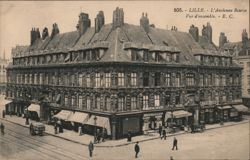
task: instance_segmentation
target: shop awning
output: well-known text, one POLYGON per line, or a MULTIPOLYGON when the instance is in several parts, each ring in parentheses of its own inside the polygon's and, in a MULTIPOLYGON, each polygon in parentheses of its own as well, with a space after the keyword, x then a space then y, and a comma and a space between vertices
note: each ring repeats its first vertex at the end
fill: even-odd
POLYGON ((6 105, 12 102, 11 100, 3 99, 2 99, 0 103, 2 105, 6 105))
POLYGON ((226 109, 231 109, 233 107, 229 106, 224 106, 222 107, 216 107, 219 109, 223 109, 221 110, 226 109))
POLYGON ((72 111, 62 110, 57 114, 53 116, 53 118, 57 118, 63 120, 68 120, 70 117, 71 115, 72 117, 73 113, 72 111))
MULTIPOLYGON (((182 110, 178 110, 180 111, 174 111, 173 114, 173 118, 180 118, 192 116, 192 113, 182 110)), ((165 117, 165 119, 171 118, 172 117, 172 113, 170 112, 166 112, 165 117)))
POLYGON ((89 115, 85 113, 81 112, 75 112, 73 115, 68 118, 68 121, 76 122, 81 123, 86 123, 89 118, 89 115))
POLYGON ((111 131, 109 119, 108 117, 104 117, 92 115, 89 120, 88 120, 86 124, 96 126, 94 125, 101 127, 108 129, 107 130, 107 134, 110 135, 111 135, 111 131), (95 121, 95 116, 96 118, 96 124, 95 121))
POLYGON ((237 111, 242 112, 249 112, 249 108, 245 106, 242 104, 240 105, 233 105, 233 109, 234 107, 237 111))
POLYGON ((37 112, 39 118, 40 116, 40 105, 34 104, 30 104, 32 105, 28 106, 27 110, 30 111, 37 112))

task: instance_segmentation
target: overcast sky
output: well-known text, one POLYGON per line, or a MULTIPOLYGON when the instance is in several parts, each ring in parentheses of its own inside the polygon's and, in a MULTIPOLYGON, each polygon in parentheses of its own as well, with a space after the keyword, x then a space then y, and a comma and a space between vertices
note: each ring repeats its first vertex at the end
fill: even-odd
MULTIPOLYGON (((61 33, 76 30, 76 25, 78 20, 78 16, 81 11, 89 14, 91 20, 91 24, 93 27, 95 15, 101 10, 104 11, 105 23, 111 23, 113 10, 117 7, 123 7, 125 23, 139 25, 139 20, 143 12, 147 12, 150 22, 154 24, 158 28, 167 28, 169 29, 174 25, 181 31, 187 32, 191 24, 198 26, 200 34, 201 34, 202 25, 210 22, 213 28, 213 40, 215 44, 218 44, 218 40, 220 32, 224 32, 230 41, 232 42, 241 40, 241 34, 243 29, 246 28, 249 34, 249 0, 212 0, 198 1, 104 1, 100 2, 94 1, 66 1, 62 2, 56 1, 34 2, 36 1, 12 2, 6 1, 4 2, 0 1, 0 56, 5 49, 7 58, 11 58, 11 48, 17 45, 28 45, 30 42, 30 31, 32 27, 38 27, 41 32, 44 27, 49 27, 49 33, 51 33, 52 24, 56 22, 58 25, 61 33), (186 12, 179 13, 174 11, 174 8, 182 8, 182 10, 187 10, 194 7, 204 8, 209 11, 211 8, 228 9, 232 9, 236 8, 241 9, 246 9, 248 12, 240 13, 233 13, 233 19, 209 18, 203 18, 195 19, 186 18, 186 12)), ((216 16, 224 14, 222 13, 215 13, 216 16)), ((208 15, 211 13, 207 12, 202 14, 208 15)))

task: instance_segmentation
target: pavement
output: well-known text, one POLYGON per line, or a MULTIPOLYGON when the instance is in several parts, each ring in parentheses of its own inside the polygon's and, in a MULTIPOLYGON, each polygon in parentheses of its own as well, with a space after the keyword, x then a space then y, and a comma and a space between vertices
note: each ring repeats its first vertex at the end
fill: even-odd
MULTIPOLYGON (((93 136, 86 134, 79 136, 79 134, 78 133, 71 130, 66 130, 65 128, 63 133, 54 134, 54 126, 45 124, 46 129, 45 133, 52 136, 64 139, 65 140, 69 141, 83 145, 88 145, 90 141, 93 141, 93 136)), ((111 140, 107 139, 105 142, 98 143, 94 145, 97 147, 118 147, 127 145, 132 144, 136 142, 141 142, 148 141, 156 139, 160 139, 159 135, 156 130, 155 132, 150 133, 143 135, 136 136, 132 138, 132 142, 127 142, 127 139, 111 140)), ((224 125, 216 124, 206 124, 206 129, 204 132, 207 130, 210 130, 225 127, 236 125, 244 123, 249 123, 250 116, 244 116, 242 121, 238 122, 228 121, 230 122, 224 122, 224 125)), ((30 126, 25 124, 25 118, 14 116, 12 116, 6 115, 5 118, 0 118, 2 120, 4 120, 24 127, 29 128, 29 127, 30 126)), ((167 137, 175 136, 183 134, 192 134, 189 132, 183 131, 179 131, 176 133, 167 134, 167 137)), ((32 122, 32 120, 29 121, 32 122)))

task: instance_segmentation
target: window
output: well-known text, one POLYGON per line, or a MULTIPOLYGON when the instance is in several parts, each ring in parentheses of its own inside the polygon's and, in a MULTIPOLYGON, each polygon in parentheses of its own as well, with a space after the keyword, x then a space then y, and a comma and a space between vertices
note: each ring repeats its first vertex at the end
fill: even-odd
POLYGON ((177 95, 175 98, 175 104, 178 104, 176 105, 180 104, 180 95, 177 95))
POLYGON ((165 105, 168 106, 170 105, 171 100, 170 96, 171 98, 170 94, 166 94, 165 99, 165 105))
POLYGON ((208 74, 208 84, 206 85, 210 85, 208 86, 212 85, 212 74, 208 74))
POLYGON ((125 109, 125 98, 123 97, 119 97, 118 100, 118 111, 124 111, 125 109))
POLYGON ((72 107, 76 107, 77 105, 77 101, 76 96, 72 96, 72 100, 71 104, 72 102, 72 107))
POLYGON ((204 84, 204 74, 201 74, 200 77, 200 86, 203 86, 204 84))
POLYGON ((131 86, 136 86, 137 84, 137 73, 131 73, 131 86))
POLYGON ((95 76, 95 87, 100 87, 101 86, 100 73, 96 73, 95 76))
POLYGON ((222 86, 225 86, 226 84, 226 76, 225 75, 221 75, 220 79, 222 80, 220 81, 222 86))
POLYGON ((170 53, 166 53, 166 61, 169 62, 171 61, 171 57, 170 53))
POLYGON ((143 98, 143 109, 148 109, 149 105, 148 102, 148 95, 144 95, 143 98))
POLYGON ((148 72, 144 72, 143 75, 143 86, 149 86, 149 73, 148 72))
POLYGON ((158 72, 156 73, 155 74, 155 78, 154 76, 155 80, 155 86, 160 86, 160 73, 158 72))
POLYGON ((95 109, 100 110, 101 100, 100 96, 96 96, 96 100, 95 109))
POLYGON ((150 61, 149 60, 149 55, 148 50, 143 50, 143 60, 146 62, 150 61))
POLYGON ((87 74, 86 77, 86 85, 87 87, 91 87, 91 81, 90 74, 87 74))
POLYGON ((78 108, 81 109, 83 108, 83 99, 81 95, 79 95, 78 98, 78 108))
POLYGON ((228 85, 232 85, 233 83, 233 76, 231 74, 229 77, 228 85))
POLYGON ((218 86, 220 85, 220 82, 219 75, 216 74, 215 77, 215 85, 218 86))
POLYGON ((91 61, 91 50, 87 50, 86 53, 86 59, 87 61, 91 61))
POLYGON ((191 86, 195 85, 194 76, 194 74, 188 73, 190 74, 186 74, 186 82, 187 86, 191 86))
POLYGON ((105 87, 110 87, 111 85, 111 73, 105 73, 105 87))
POLYGON ((176 80, 175 81, 176 87, 180 87, 180 82, 181 78, 180 80, 180 74, 178 72, 176 75, 176 80))
POLYGON ((136 110, 137 108, 137 97, 131 97, 131 110, 136 110))
POLYGON ((78 74, 78 84, 81 88, 83 85, 83 76, 80 72, 80 74, 78 74))
POLYGON ((87 102, 87 110, 90 110, 91 108, 91 98, 88 96, 86 100, 87 102))
POLYGON ((124 86, 125 85, 124 82, 124 73, 118 73, 118 86, 124 86))
POLYGON ((154 105, 155 107, 159 107, 160 105, 160 96, 159 95, 155 95, 154 98, 154 105))
POLYGON ((66 94, 64 100, 64 104, 67 108, 68 102, 69 104, 68 100, 68 96, 66 94))
POLYGON ((111 102, 110 97, 106 97, 105 100, 105 105, 104 110, 111 111, 111 102))
POLYGON ((167 86, 171 86, 171 74, 170 73, 166 73, 165 76, 165 85, 167 86))
POLYGON ((131 52, 131 60, 133 61, 137 61, 139 59, 138 54, 136 50, 132 49, 131 52))
POLYGON ((160 54, 161 53, 157 52, 155 54, 155 62, 160 62, 160 54))

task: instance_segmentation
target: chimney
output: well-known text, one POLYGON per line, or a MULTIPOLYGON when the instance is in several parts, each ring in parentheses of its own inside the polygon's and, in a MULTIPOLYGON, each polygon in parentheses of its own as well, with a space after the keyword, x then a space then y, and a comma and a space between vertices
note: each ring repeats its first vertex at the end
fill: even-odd
POLYGON ((208 37, 207 38, 211 44, 212 42, 212 28, 209 22, 208 21, 207 26, 203 25, 202 34, 202 36, 208 37))
POLYGON ((42 37, 43 40, 47 37, 49 36, 48 29, 46 26, 43 30, 42 37))
POLYGON ((227 41, 227 37, 226 37, 224 32, 222 32, 220 33, 219 42, 219 48, 221 48, 227 41))
POLYGON ((192 36, 197 43, 199 40, 199 31, 198 27, 196 27, 192 24, 190 27, 189 32, 192 36))
POLYGON ((99 12, 96 17, 95 20, 95 33, 99 32, 102 27, 105 23, 105 20, 103 11, 99 11, 99 12))
POLYGON ((57 24, 55 22, 52 27, 52 29, 51 38, 52 38, 57 34, 59 34, 59 29, 57 24))
POLYGON ((124 24, 124 13, 122 8, 117 7, 116 10, 113 11, 113 29, 117 29, 115 28, 120 27, 124 24))
POLYGON ((244 50, 246 47, 247 49, 248 37, 248 32, 247 34, 246 29, 243 29, 242 36, 242 42, 244 50))
POLYGON ((31 41, 30 45, 33 45, 36 40, 40 38, 41 38, 39 28, 32 28, 31 33, 31 41))
POLYGON ((78 23, 76 27, 78 31, 81 35, 85 33, 87 29, 91 26, 91 22, 89 18, 89 15, 85 13, 81 12, 83 13, 80 13, 78 23))
POLYGON ((149 21, 149 20, 147 16, 147 12, 144 17, 144 13, 142 13, 142 16, 140 20, 140 26, 144 28, 144 29, 148 34, 149 30, 149 26, 150 28, 149 21))

